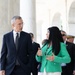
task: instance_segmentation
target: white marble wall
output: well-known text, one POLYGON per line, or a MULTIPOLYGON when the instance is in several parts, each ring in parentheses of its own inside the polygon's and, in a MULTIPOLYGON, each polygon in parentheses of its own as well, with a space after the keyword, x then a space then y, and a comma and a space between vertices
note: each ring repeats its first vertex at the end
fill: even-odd
POLYGON ((3 34, 4 34, 12 30, 10 22, 11 18, 15 15, 19 15, 20 11, 20 0, 0 0, 0 52, 1 50, 2 40, 3 34))

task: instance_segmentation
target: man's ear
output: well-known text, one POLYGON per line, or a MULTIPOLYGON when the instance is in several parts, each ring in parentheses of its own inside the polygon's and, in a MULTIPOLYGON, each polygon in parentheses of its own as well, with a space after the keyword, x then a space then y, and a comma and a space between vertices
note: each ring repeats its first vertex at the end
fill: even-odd
POLYGON ((12 28, 14 28, 14 24, 12 24, 12 28))

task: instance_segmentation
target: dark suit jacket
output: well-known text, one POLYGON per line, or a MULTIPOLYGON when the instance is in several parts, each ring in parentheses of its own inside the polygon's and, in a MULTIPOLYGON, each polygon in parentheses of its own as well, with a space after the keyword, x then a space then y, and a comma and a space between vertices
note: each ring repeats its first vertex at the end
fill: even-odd
POLYGON ((27 33, 22 31, 20 34, 19 42, 18 51, 16 51, 16 47, 15 47, 13 35, 13 31, 11 32, 10 32, 4 35, 3 40, 3 42, 1 54, 1 70, 5 70, 6 71, 6 75, 10 75, 10 74, 13 70, 16 63, 16 57, 18 61, 21 66, 25 71, 25 72, 29 73, 30 71, 30 67, 32 62, 31 57, 32 59, 32 44, 30 35, 27 33))
POLYGON ((32 69, 37 67, 38 65, 38 63, 35 58, 36 54, 38 50, 39 47, 40 49, 40 45, 38 43, 34 42, 32 44, 33 52, 32 50, 33 56, 33 60, 31 61, 33 61, 32 65, 32 69))
POLYGON ((65 74, 69 75, 73 75, 73 70, 75 70, 75 44, 68 42, 66 42, 66 47, 69 54, 71 58, 71 62, 66 64, 66 66, 64 67, 62 67, 62 75, 67 75, 65 74))
POLYGON ((38 75, 38 68, 39 62, 36 61, 35 57, 38 50, 39 47, 40 49, 40 45, 38 43, 34 42, 32 44, 33 51, 32 49, 33 56, 32 63, 33 61, 31 69, 31 73, 34 75, 38 75))

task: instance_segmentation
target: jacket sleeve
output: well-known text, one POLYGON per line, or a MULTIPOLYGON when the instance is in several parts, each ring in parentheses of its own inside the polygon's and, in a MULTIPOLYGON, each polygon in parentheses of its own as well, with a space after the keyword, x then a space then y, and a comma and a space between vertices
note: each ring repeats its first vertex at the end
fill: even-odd
POLYGON ((28 55, 29 61, 27 65, 29 67, 31 67, 33 57, 32 48, 32 43, 30 35, 28 33, 28 46, 27 44, 28 48, 27 55, 28 55))
POLYGON ((1 70, 5 70, 6 61, 7 49, 5 36, 3 36, 3 41, 1 53, 1 70))
POLYGON ((36 60, 37 62, 41 62, 41 56, 36 55, 36 60))
POLYGON ((72 60, 71 59, 67 51, 66 46, 64 43, 61 43, 61 48, 60 53, 56 56, 54 58, 54 62, 61 63, 68 63, 72 60))

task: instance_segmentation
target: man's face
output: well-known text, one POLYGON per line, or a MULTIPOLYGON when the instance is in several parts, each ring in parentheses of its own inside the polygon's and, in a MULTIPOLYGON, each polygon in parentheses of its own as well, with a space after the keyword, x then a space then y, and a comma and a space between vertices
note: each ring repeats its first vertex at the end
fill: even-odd
POLYGON ((31 38, 33 43, 34 40, 34 37, 31 38))
POLYGON ((21 19, 16 19, 13 25, 12 26, 14 31, 19 32, 21 32, 23 28, 23 20, 21 19))
POLYGON ((73 43, 74 42, 74 38, 71 38, 67 39, 67 41, 73 43))
POLYGON ((65 32, 61 32, 63 40, 64 40, 65 42, 67 37, 65 32))

